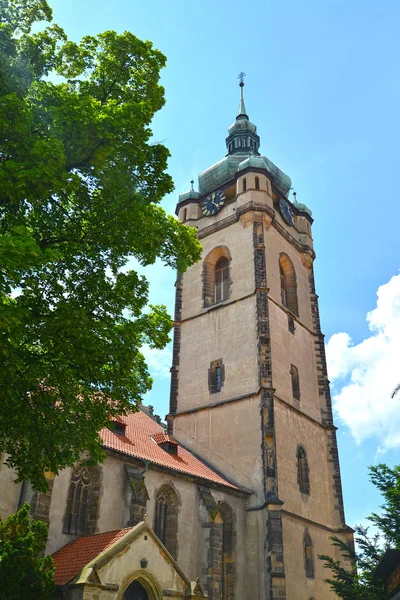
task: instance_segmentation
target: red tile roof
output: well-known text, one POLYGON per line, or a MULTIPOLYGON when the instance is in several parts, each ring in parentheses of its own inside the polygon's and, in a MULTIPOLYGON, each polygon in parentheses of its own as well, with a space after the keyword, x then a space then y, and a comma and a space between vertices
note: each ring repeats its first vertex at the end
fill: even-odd
POLYGON ((190 452, 182 447, 171 437, 171 441, 178 444, 177 449, 177 454, 171 454, 162 448, 158 444, 168 440, 169 436, 165 434, 163 428, 143 411, 136 412, 119 418, 126 424, 125 435, 118 434, 106 428, 100 432, 104 447, 132 456, 187 474, 195 476, 236 489, 237 487, 207 466, 190 452))
POLYGON ((132 529, 129 528, 107 532, 85 537, 79 537, 53 554, 55 569, 55 581, 56 585, 65 585, 77 576, 85 565, 91 561, 107 548, 122 537, 132 529))

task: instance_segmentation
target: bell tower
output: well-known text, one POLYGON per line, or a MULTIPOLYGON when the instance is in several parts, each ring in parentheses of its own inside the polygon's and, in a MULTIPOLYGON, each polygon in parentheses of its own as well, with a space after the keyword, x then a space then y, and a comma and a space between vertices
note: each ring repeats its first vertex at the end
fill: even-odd
POLYGON ((318 301, 314 285, 313 264, 312 215, 306 205, 288 200, 291 179, 259 151, 260 139, 246 112, 243 94, 244 80, 241 72, 239 112, 226 140, 227 155, 198 176, 198 192, 193 189, 179 197, 177 213, 180 220, 197 229, 203 248, 202 260, 177 279, 170 409, 167 419, 170 434, 226 476, 251 491, 246 510, 246 568, 249 577, 248 598, 302 600, 331 598, 323 567, 316 558, 318 554, 334 554, 329 537, 337 534, 348 539, 352 532, 345 525, 336 432, 333 420, 323 338, 320 327, 318 301))

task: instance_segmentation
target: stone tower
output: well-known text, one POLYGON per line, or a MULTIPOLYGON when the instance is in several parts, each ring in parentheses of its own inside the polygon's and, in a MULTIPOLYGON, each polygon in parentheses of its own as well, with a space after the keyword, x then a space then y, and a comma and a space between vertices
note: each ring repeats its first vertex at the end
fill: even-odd
POLYGON ((304 205, 288 201, 291 179, 259 152, 260 139, 246 112, 241 78, 239 111, 226 139, 227 156, 199 175, 199 191, 192 190, 180 196, 176 211, 180 220, 197 229, 203 248, 202 260, 177 279, 170 412, 167 418, 169 433, 218 470, 252 492, 246 511, 246 535, 245 546, 248 598, 306 600, 316 596, 320 600, 333 597, 323 581, 324 573, 315 556, 323 553, 334 554, 328 536, 338 535, 351 539, 351 531, 345 524, 336 434, 333 421, 323 335, 320 328, 318 300, 314 287, 312 225, 311 211, 304 205))

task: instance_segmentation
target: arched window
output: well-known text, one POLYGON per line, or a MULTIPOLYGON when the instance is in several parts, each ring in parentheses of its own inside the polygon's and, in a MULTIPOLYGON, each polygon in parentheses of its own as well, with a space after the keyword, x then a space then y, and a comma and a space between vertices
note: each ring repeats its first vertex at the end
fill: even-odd
POLYGON ((245 192, 247 188, 247 184, 245 176, 242 181, 242 191, 245 192))
POLYGON ((306 577, 313 579, 314 577, 314 557, 313 546, 312 542, 311 537, 307 530, 304 532, 303 543, 304 560, 306 577))
POLYGON ((215 266, 215 303, 221 302, 228 298, 229 292, 229 260, 225 257, 221 257, 217 262, 215 266))
POLYGON ((299 373, 297 367, 293 365, 291 365, 291 372, 292 390, 292 394, 295 399, 300 400, 300 388, 299 373))
POLYGON ((177 558, 177 539, 178 517, 178 500, 175 490, 169 485, 163 485, 157 494, 156 498, 155 519, 154 531, 164 545, 175 559, 177 558))
POLYGON ((205 307, 221 302, 228 299, 230 291, 230 256, 227 247, 217 247, 208 254, 203 263, 203 298, 205 307))
POLYGON ((223 531, 222 546, 223 558, 222 589, 222 600, 234 600, 235 596, 236 580, 236 555, 235 548, 236 544, 235 521, 235 516, 233 511, 229 505, 225 502, 222 502, 220 506, 220 510, 223 521, 223 531))
POLYGON ((184 208, 183 213, 183 221, 186 221, 187 219, 187 208, 184 208))
POLYGON ((298 315, 298 308, 297 289, 296 276, 292 261, 290 259, 285 253, 281 253, 279 260, 280 276, 281 298, 282 304, 288 308, 294 314, 298 315))
POLYGON ((71 480, 68 494, 66 516, 64 522, 63 532, 76 535, 84 535, 86 532, 86 522, 88 498, 91 482, 91 478, 88 470, 83 467, 79 467, 73 472, 71 480))
POLYGON ((63 528, 63 532, 75 535, 91 535, 96 533, 99 506, 101 489, 101 472, 99 467, 95 466, 88 467, 78 466, 72 473, 71 480, 68 492, 66 510, 63 528))
POLYGON ((260 189, 260 185, 259 178, 257 175, 255 178, 255 189, 258 190, 260 189))
POLYGON ((310 488, 309 469, 307 456, 305 451, 303 447, 299 446, 297 450, 297 478, 300 491, 305 494, 310 494, 310 488))

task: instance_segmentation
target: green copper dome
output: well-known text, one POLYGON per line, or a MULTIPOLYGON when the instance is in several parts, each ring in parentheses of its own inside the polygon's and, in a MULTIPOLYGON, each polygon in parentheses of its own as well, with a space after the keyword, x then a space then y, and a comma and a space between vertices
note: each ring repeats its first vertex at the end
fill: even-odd
POLYGON ((192 199, 198 199, 203 195, 193 189, 190 189, 190 190, 184 193, 179 195, 179 203, 185 201, 183 200, 192 199))
POLYGON ((304 212, 308 214, 311 218, 312 217, 312 213, 311 209, 309 209, 307 205, 303 203, 300 203, 296 201, 294 201, 294 205, 300 212, 304 212))
POLYGON ((291 186, 291 179, 265 156, 260 156, 259 151, 260 139, 258 135, 256 126, 250 122, 245 107, 243 95, 244 82, 240 81, 240 96, 239 113, 235 121, 229 128, 229 134, 226 139, 227 155, 223 159, 204 171, 199 176, 199 193, 204 195, 222 186, 235 178, 237 172, 248 167, 256 167, 268 171, 274 185, 282 194, 286 196, 291 186))

